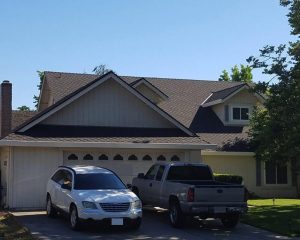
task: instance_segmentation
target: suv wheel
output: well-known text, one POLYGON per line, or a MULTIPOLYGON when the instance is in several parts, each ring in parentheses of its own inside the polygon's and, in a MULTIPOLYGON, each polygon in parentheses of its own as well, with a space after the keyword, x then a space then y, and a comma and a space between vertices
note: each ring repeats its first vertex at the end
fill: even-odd
POLYGON ((72 205, 70 210, 70 214, 69 219, 71 228, 74 230, 79 230, 80 228, 80 222, 78 216, 78 214, 76 206, 72 205))
POLYGON ((52 203, 51 198, 50 196, 47 196, 46 207, 46 213, 48 217, 54 217, 56 216, 56 212, 55 208, 54 208, 52 203))
POLYGON ((169 210, 169 217, 171 225, 176 228, 181 228, 183 225, 184 220, 184 216, 181 210, 179 203, 177 201, 173 201, 170 203, 169 210))

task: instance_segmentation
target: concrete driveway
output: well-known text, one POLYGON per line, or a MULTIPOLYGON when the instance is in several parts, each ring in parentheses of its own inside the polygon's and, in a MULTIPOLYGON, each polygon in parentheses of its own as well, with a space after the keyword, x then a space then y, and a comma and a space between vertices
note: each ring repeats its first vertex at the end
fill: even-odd
POLYGON ((292 239, 287 237, 282 236, 249 226, 240 223, 237 228, 231 231, 224 229, 219 221, 213 220, 206 221, 202 223, 196 219, 188 223, 186 227, 182 229, 175 229, 170 226, 168 220, 167 212, 163 211, 148 210, 144 210, 143 222, 140 229, 136 231, 131 231, 120 228, 114 228, 104 229, 96 225, 88 226, 83 229, 83 231, 77 232, 70 230, 67 220, 61 217, 55 219, 51 219, 46 216, 44 212, 15 212, 13 213, 19 221, 31 230, 32 234, 40 239, 107 239, 126 239, 131 240, 154 239, 164 240, 165 239, 176 240, 203 239, 207 240, 214 239, 235 239, 239 240, 244 239, 292 239))

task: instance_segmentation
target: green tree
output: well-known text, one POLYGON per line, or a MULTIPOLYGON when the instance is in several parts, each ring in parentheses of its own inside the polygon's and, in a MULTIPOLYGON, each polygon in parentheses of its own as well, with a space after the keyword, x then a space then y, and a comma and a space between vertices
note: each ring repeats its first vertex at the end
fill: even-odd
POLYGON ((31 110, 28 106, 24 105, 21 106, 17 108, 19 111, 31 111, 31 110))
POLYGON ((231 67, 231 74, 229 77, 229 73, 225 70, 222 71, 222 73, 219 78, 219 81, 229 81, 244 82, 248 83, 252 82, 253 77, 252 73, 252 69, 250 66, 241 64, 240 66, 240 70, 239 68, 236 64, 232 69, 231 67))
MULTIPOLYGON (((42 71, 37 71, 39 78, 39 84, 37 86, 40 93, 43 84, 44 76, 44 72, 42 71)), ((33 98, 34 101, 33 102, 35 105, 35 107, 37 110, 38 106, 40 95, 34 95, 33 98)))
POLYGON ((300 1, 296 0, 292 1, 282 0, 281 5, 289 7, 288 19, 292 29, 291 34, 297 37, 295 42, 291 42, 287 45, 271 46, 266 46, 260 50, 260 57, 250 57, 247 61, 254 68, 259 68, 263 69, 263 73, 270 75, 270 81, 258 83, 255 89, 261 92, 268 90, 268 97, 264 104, 264 108, 258 108, 255 110, 251 120, 251 126, 250 135, 252 138, 252 142, 256 147, 256 157, 261 160, 266 161, 270 161, 276 164, 284 164, 289 161, 292 163, 292 169, 296 177, 298 174, 298 193, 300 197, 300 1), (274 84, 272 79, 278 80, 274 84))
POLYGON ((93 68, 95 69, 91 70, 97 75, 103 75, 109 72, 110 71, 112 71, 105 66, 107 65, 101 64, 99 65, 93 68))

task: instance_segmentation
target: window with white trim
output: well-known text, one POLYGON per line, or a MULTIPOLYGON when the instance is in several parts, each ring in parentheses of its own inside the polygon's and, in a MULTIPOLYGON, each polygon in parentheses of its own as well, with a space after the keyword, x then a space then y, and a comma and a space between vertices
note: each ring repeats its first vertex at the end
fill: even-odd
POLYGON ((250 108, 248 107, 243 107, 233 106, 231 109, 231 119, 234 121, 247 121, 249 120, 250 108))
POLYGON ((287 169, 287 165, 281 165, 271 162, 265 162, 265 180, 266 184, 288 184, 288 178, 287 169))

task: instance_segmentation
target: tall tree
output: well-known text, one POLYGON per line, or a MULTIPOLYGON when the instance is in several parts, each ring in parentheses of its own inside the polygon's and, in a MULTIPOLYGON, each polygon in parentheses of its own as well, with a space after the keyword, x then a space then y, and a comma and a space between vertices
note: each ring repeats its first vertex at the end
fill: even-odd
POLYGON ((252 138, 252 142, 256 145, 256 157, 261 160, 272 162, 274 164, 284 164, 291 161, 294 176, 298 177, 298 193, 300 197, 300 1, 296 0, 291 1, 285 0, 281 0, 281 5, 289 7, 288 20, 292 29, 291 34, 296 36, 296 41, 291 42, 287 45, 271 46, 266 46, 260 50, 260 57, 250 57, 247 61, 254 68, 262 68, 264 73, 270 75, 270 81, 257 84, 256 90, 263 92, 268 89, 268 97, 265 102, 264 107, 256 109, 251 120, 251 127, 250 134, 252 138), (275 83, 271 80, 277 79, 275 83))
POLYGON ((31 110, 28 106, 24 105, 21 106, 17 108, 19 111, 31 111, 31 110))
POLYGON ((219 81, 229 81, 244 82, 248 83, 252 82, 253 77, 252 73, 252 69, 250 66, 241 64, 240 66, 240 70, 239 68, 236 64, 232 69, 231 67, 231 74, 229 77, 229 73, 225 70, 222 71, 222 73, 219 78, 219 81))
MULTIPOLYGON (((39 84, 37 86, 40 93, 42 86, 44 78, 44 72, 42 71, 37 71, 39 78, 39 84)), ((34 101, 33 102, 35 105, 36 110, 38 107, 39 99, 40 95, 34 95, 33 98, 34 101)))
POLYGON ((107 65, 101 64, 99 65, 95 67, 94 66, 93 72, 97 75, 103 75, 110 71, 112 71, 105 66, 107 65))

